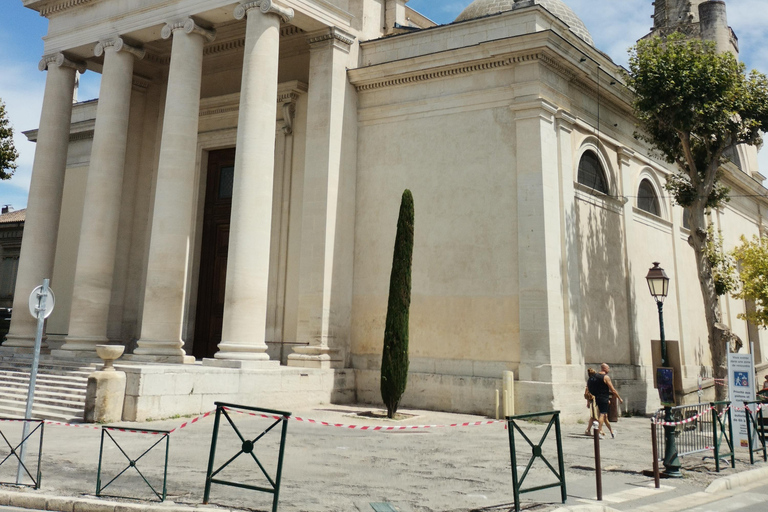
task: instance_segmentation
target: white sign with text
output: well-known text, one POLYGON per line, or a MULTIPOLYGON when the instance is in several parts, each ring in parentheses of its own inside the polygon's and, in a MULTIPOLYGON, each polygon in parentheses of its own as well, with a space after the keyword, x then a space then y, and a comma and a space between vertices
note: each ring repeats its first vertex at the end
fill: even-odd
POLYGON ((732 405, 731 413, 733 428, 734 441, 738 441, 742 447, 748 447, 748 442, 746 416, 744 409, 744 402, 756 401, 756 395, 754 379, 755 374, 753 358, 752 354, 729 353, 728 358, 728 378, 729 398, 732 405))

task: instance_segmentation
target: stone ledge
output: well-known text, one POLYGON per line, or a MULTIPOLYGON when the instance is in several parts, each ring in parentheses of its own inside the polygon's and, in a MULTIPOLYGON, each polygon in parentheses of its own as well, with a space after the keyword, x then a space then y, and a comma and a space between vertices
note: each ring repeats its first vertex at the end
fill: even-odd
POLYGON ((146 502, 136 503, 117 502, 98 498, 82 498, 41 494, 35 491, 17 492, 0 490, 0 506, 5 506, 36 510, 45 510, 55 512, 137 512, 141 511, 160 512, 230 512, 230 509, 203 505, 196 506, 180 505, 170 501, 166 501, 162 503, 150 503, 146 502))
POLYGON ((720 478, 714 481, 706 488, 705 492, 712 494, 718 493, 746 486, 750 484, 768 479, 768 468, 762 468, 735 474, 720 478))

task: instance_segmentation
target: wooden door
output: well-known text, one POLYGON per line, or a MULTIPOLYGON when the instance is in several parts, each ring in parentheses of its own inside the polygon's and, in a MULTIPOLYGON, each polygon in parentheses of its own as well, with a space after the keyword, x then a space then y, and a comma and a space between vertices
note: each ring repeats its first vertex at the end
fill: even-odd
POLYGON ((198 294, 193 351, 194 356, 199 359, 213 357, 221 340, 224 306, 228 245, 234 173, 235 148, 209 152, 199 278, 198 294))

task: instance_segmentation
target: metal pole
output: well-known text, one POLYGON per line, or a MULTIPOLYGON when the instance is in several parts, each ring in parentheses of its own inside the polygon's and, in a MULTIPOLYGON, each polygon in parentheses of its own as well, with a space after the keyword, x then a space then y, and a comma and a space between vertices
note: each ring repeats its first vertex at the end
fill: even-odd
MULTIPOLYGON (((35 342, 34 355, 31 369, 25 415, 26 420, 31 419, 38 368, 45 317, 46 299, 49 292, 49 279, 44 279, 42 289, 38 294, 37 319, 37 326, 35 342)), ((26 438, 29 432, 29 421, 23 421, 22 443, 20 449, 16 481, 17 485, 21 483, 23 472, 23 464, 26 452, 26 438)))
MULTIPOLYGON (((665 441, 665 454, 664 463, 666 476, 676 478, 682 477, 680 470, 681 464, 678 457, 675 435, 675 427, 670 425, 664 425, 665 441)), ((669 363, 665 336, 663 316, 663 302, 657 300, 657 304, 659 315, 660 331, 661 353, 661 363, 662 367, 669 367, 669 363)), ((672 423, 672 415, 670 405, 664 405, 664 419, 666 423, 672 423)))
POLYGON ((653 462, 654 483, 656 489, 660 489, 660 476, 659 472, 658 449, 657 428, 655 416, 651 423, 652 446, 653 462))
POLYGON ((594 445, 595 463, 596 486, 597 494, 597 500, 602 502, 603 496, 602 484, 601 465, 600 445, 599 432, 599 428, 593 428, 594 445))

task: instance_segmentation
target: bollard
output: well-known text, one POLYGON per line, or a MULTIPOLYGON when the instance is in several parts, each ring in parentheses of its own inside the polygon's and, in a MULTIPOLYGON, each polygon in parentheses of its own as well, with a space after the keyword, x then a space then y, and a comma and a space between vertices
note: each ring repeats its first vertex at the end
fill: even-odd
POLYGON ((660 474, 658 454, 657 435, 657 426, 654 418, 651 423, 652 446, 653 464, 653 469, 655 488, 658 489, 660 488, 660 474))
POLYGON ((499 391, 497 388, 495 391, 495 419, 498 420, 500 419, 499 415, 500 401, 500 396, 499 391))
POLYGON ((597 501, 602 501, 603 496, 602 487, 601 462, 600 449, 599 429, 599 425, 597 422, 593 422, 592 426, 593 430, 594 443, 595 459, 596 483, 597 497, 597 501))

